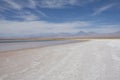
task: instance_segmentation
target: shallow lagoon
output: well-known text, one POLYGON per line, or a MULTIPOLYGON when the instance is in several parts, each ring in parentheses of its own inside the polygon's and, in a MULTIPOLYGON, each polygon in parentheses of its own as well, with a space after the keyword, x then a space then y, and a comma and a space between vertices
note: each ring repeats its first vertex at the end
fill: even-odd
POLYGON ((77 42, 79 41, 73 40, 0 40, 0 52, 12 50, 24 49, 31 48, 42 47, 54 45, 63 44, 68 43, 77 42))

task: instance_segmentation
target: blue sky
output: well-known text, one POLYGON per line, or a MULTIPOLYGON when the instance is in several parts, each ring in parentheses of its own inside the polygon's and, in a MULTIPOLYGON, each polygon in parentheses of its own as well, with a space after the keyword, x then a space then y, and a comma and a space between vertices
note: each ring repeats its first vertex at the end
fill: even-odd
POLYGON ((80 31, 91 32, 103 33, 107 33, 116 32, 120 30, 120 0, 0 0, 0 37, 8 36, 12 36, 31 35, 41 34, 58 33, 76 33, 80 31))

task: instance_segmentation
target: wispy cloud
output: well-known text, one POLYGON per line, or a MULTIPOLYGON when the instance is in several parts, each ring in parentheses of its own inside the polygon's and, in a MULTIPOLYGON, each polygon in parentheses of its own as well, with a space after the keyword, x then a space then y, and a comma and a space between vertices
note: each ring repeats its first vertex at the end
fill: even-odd
POLYGON ((13 8, 18 9, 18 10, 22 8, 23 7, 12 0, 4 0, 5 2, 11 6, 11 8, 13 8))
POLYGON ((6 2, 9 6, 10 4, 11 8, 18 9, 19 10, 23 8, 36 8, 37 3, 36 5, 37 2, 34 0, 17 0, 19 1, 15 0, 17 1, 13 0, 4 0, 4 2, 6 2))
POLYGON ((83 5, 87 3, 90 3, 95 1, 97 0, 39 0, 37 1, 37 5, 38 5, 43 8, 65 8, 69 6, 79 6, 83 5))
POLYGON ((13 11, 5 12, 4 11, 5 15, 4 14, 0 14, 0 18, 3 19, 9 20, 10 18, 10 21, 20 21, 18 20, 23 21, 33 21, 40 20, 42 16, 43 17, 47 17, 47 15, 41 11, 37 10, 33 10, 36 12, 32 12, 28 10, 27 11, 25 10, 19 10, 17 11, 13 11))
POLYGON ((99 14, 105 11, 106 11, 111 8, 115 6, 115 3, 111 3, 113 4, 109 4, 101 7, 96 10, 92 15, 94 16, 99 14))
POLYGON ((38 18, 39 17, 33 14, 29 13, 30 14, 19 16, 16 17, 20 18, 25 21, 32 21, 40 19, 38 18))
POLYGON ((76 4, 78 0, 42 0, 37 3, 41 5, 38 6, 42 7, 47 8, 62 8, 66 6, 67 5, 75 5, 76 4))
POLYGON ((10 20, 8 19, 9 17, 12 21, 12 19, 16 20, 14 19, 18 20, 16 19, 20 20, 18 19, 23 20, 38 20, 38 18, 41 19, 41 17, 48 17, 44 12, 39 9, 44 8, 64 8, 72 6, 76 6, 77 4, 77 6, 88 2, 92 2, 96 0, 3 0, 1 1, 0 1, 2 5, 0 5, 0 11, 3 17, 6 17, 3 19, 10 20), (25 13, 30 11, 31 9, 32 13, 28 14, 25 13), (4 2, 4 6, 3 4, 4 2))
POLYGON ((36 2, 33 0, 21 0, 17 1, 18 0, 14 1, 16 0, 3 0, 2 2, 1 0, 0 11, 0 16, 1 14, 0 18, 3 19, 9 20, 9 17, 12 21, 12 19, 16 20, 14 19, 18 20, 31 21, 41 19, 41 17, 47 17, 47 15, 43 12, 40 10, 36 8, 36 2), (29 10, 27 9, 24 8, 29 8, 29 10), (26 2, 24 2, 25 1, 26 1, 26 2), (26 3, 27 2, 29 2, 27 3, 26 3))
POLYGON ((26 7, 29 8, 36 8, 36 6, 38 6, 44 8, 61 8, 67 6, 65 5, 70 5, 70 6, 78 4, 78 1, 82 2, 81 3, 84 1, 80 0, 20 0, 21 1, 17 0, 19 1, 11 0, 4 0, 4 2, 5 2, 13 8, 17 9, 21 9, 26 7))
POLYGON ((26 7, 27 8, 36 8, 36 6, 38 6, 44 8, 64 8, 70 6, 76 6, 74 5, 78 6, 83 5, 86 3, 90 3, 98 0, 2 0, 12 7, 16 9, 21 9, 26 7))
POLYGON ((14 16, 15 18, 22 19, 23 21, 35 21, 41 19, 41 17, 47 17, 47 15, 44 13, 42 11, 35 9, 34 12, 31 12, 31 11, 26 11, 26 10, 23 10, 23 11, 20 10, 20 11, 19 11, 17 16, 14 16), (34 12, 36 12, 35 14, 34 12), (37 14, 36 13, 37 13, 37 14), (39 15, 38 15, 39 14, 39 15))
POLYGON ((29 0, 30 7, 32 8, 36 8, 36 4, 35 0, 29 0))

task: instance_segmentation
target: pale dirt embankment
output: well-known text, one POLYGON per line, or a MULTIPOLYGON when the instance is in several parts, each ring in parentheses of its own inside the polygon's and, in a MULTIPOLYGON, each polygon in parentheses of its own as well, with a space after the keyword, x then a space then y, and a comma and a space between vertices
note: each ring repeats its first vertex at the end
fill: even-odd
POLYGON ((120 80, 120 40, 90 40, 92 41, 85 42, 68 44, 64 45, 53 46, 42 48, 29 49, 16 51, 12 51, 0 53, 0 80, 120 80))

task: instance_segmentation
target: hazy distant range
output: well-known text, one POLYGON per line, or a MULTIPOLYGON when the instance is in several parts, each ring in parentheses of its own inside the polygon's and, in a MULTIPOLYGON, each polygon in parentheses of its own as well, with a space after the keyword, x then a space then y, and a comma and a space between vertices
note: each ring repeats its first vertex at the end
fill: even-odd
POLYGON ((17 36, 19 35, 13 35, 11 36, 0 34, 0 39, 6 39, 9 38, 7 39, 14 38, 75 38, 73 37, 82 38, 97 38, 101 37, 106 38, 113 38, 111 37, 116 38, 120 38, 120 31, 112 33, 103 33, 89 32, 79 31, 81 32, 75 33, 56 33, 42 34, 37 34, 23 35, 19 36, 21 35, 17 36))

